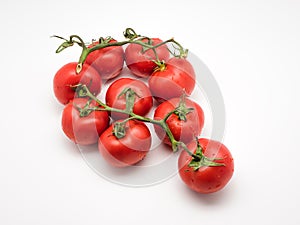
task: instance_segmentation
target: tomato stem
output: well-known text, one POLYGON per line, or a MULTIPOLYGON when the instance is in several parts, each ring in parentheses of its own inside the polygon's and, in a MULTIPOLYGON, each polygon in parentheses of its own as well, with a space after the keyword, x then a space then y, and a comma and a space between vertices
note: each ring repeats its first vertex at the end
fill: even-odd
POLYGON ((130 88, 126 88, 119 94, 118 98, 119 98, 123 95, 125 95, 126 105, 126 112, 130 113, 133 112, 133 109, 136 95, 138 97, 140 97, 135 91, 130 88))
POLYGON ((189 164, 189 167, 191 167, 196 171, 200 168, 204 166, 215 167, 221 166, 225 166, 225 164, 223 163, 215 162, 215 160, 222 160, 222 158, 210 158, 206 157, 203 153, 203 149, 198 139, 196 138, 197 145, 196 152, 190 156, 192 156, 192 159, 189 164))
MULTIPOLYGON (((96 110, 115 112, 120 113, 126 114, 130 117, 123 121, 127 122, 129 120, 137 120, 143 122, 149 123, 160 126, 166 133, 171 143, 173 152, 176 152, 181 148, 188 152, 188 154, 196 158, 198 157, 191 152, 184 143, 179 141, 175 140, 174 136, 171 131, 168 125, 167 124, 167 119, 178 110, 178 107, 167 114, 163 119, 159 120, 157 120, 146 117, 141 116, 136 114, 131 110, 126 109, 124 110, 113 108, 109 106, 104 103, 93 94, 90 92, 87 86, 82 84, 79 84, 75 86, 78 97, 88 97, 98 103, 101 107, 96 107, 91 109, 96 110)), ((125 129, 120 129, 123 127, 119 127, 115 128, 117 129, 115 133, 114 134, 118 133, 116 137, 118 138, 122 138, 125 131, 125 129)), ((125 94, 127 91, 125 90, 121 93, 125 94)), ((81 109, 76 108, 79 110, 81 109)), ((119 124, 120 125, 123 123, 119 124)))
MULTIPOLYGON (((160 126, 166 133, 171 143, 173 152, 176 152, 180 149, 182 149, 188 153, 192 158, 191 163, 190 161, 189 166, 196 170, 203 166, 226 166, 222 163, 215 162, 215 160, 221 160, 220 158, 216 158, 212 159, 207 157, 203 155, 203 149, 198 139, 196 137, 197 148, 196 153, 192 153, 188 148, 185 143, 175 140, 174 136, 171 131, 167 123, 168 118, 173 114, 176 114, 181 107, 185 107, 185 109, 190 110, 194 110, 191 108, 186 108, 183 97, 178 107, 177 107, 166 115, 163 119, 157 120, 146 117, 141 116, 134 113, 131 106, 130 111, 126 106, 125 110, 109 107, 94 95, 90 92, 87 86, 82 84, 76 85, 76 90, 78 97, 88 97, 92 100, 96 101, 101 107, 89 107, 90 101, 81 109, 77 106, 74 107, 79 111, 81 116, 88 116, 93 110, 97 110, 115 112, 127 114, 129 117, 121 122, 116 122, 114 125, 113 133, 118 139, 122 138, 126 135, 126 131, 125 127, 126 123, 130 120, 137 120, 143 122, 154 124, 160 126)), ((126 94, 126 100, 129 101, 127 93, 130 92, 131 96, 129 98, 133 97, 133 105, 135 92, 131 92, 127 88, 120 94, 126 94)))
POLYGON ((126 40, 118 42, 99 41, 99 43, 88 49, 82 38, 77 35, 71 35, 69 40, 62 37, 56 35, 52 36, 61 39, 65 41, 60 45, 56 51, 56 53, 59 53, 65 49, 72 46, 76 44, 83 48, 76 68, 76 73, 80 73, 82 69, 82 65, 83 65, 87 57, 91 52, 104 48, 114 46, 121 46, 132 43, 137 44, 142 46, 144 52, 150 50, 154 51, 155 57, 155 62, 159 64, 161 62, 156 51, 156 47, 157 48, 168 43, 172 43, 174 48, 179 52, 179 54, 173 53, 168 49, 174 57, 187 58, 188 50, 183 48, 181 44, 180 44, 172 38, 153 46, 151 42, 143 42, 144 39, 152 40, 148 37, 142 36, 137 34, 132 28, 126 28, 123 34, 126 40))

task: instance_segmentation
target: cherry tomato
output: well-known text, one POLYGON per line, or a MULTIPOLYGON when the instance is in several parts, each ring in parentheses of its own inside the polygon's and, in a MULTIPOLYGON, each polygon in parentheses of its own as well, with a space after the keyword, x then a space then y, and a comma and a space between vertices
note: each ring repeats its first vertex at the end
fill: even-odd
POLYGON ((77 63, 73 62, 65 65, 56 72, 53 83, 54 93, 58 101, 63 104, 66 104, 76 96, 75 88, 71 87, 80 84, 85 84, 93 94, 98 95, 100 92, 102 83, 101 78, 98 72, 92 67, 90 65, 84 64, 80 73, 77 75, 76 70, 77 63))
MULTIPOLYGON (((133 112, 141 116, 145 116, 149 112, 153 105, 153 99, 151 93, 149 89, 144 82, 135 79, 127 78, 122 78, 113 82, 108 89, 106 93, 106 104, 111 107, 123 110, 127 109, 126 108, 126 91, 124 94, 124 90, 130 91, 129 95, 131 94, 134 100, 133 112)), ((111 115, 114 119, 125 119, 129 115, 120 113, 112 112, 111 115)))
MULTIPOLYGON (((203 139, 199 139, 200 146, 202 147, 202 151, 205 157, 216 160, 212 161, 224 165, 218 166, 206 166, 204 165, 197 169, 191 166, 190 161, 191 163, 192 157, 187 152, 183 150, 180 155, 178 162, 179 174, 184 183, 190 188, 195 191, 201 193, 210 193, 218 191, 222 189, 228 183, 232 176, 234 171, 234 162, 230 152, 225 145, 217 141, 201 138, 203 139)), ((195 154, 197 147, 196 142, 192 142, 187 146, 189 150, 195 154)))
POLYGON ((124 167, 128 166, 133 165, 139 162, 146 156, 150 149, 151 145, 151 135, 149 130, 145 124, 138 121, 130 120, 125 123, 125 136, 121 138, 117 138, 115 134, 113 134, 114 126, 115 125, 111 125, 99 138, 98 147, 99 151, 105 160, 112 165, 116 167, 124 167))
MULTIPOLYGON (((204 113, 201 107, 195 102, 186 98, 184 101, 184 106, 181 106, 180 112, 181 111, 183 112, 183 116, 177 115, 179 114, 172 113, 166 121, 168 126, 170 129, 175 139, 175 140, 183 142, 187 144, 192 141, 195 137, 199 136, 203 128, 204 124, 204 113), (184 111, 188 110, 189 112, 188 111, 184 117, 184 111), (189 110, 187 108, 192 108, 193 110, 189 110)), ((156 109, 154 113, 154 119, 159 120, 164 119, 166 116, 168 114, 178 107, 183 100, 180 98, 174 98, 160 104, 156 109)), ((157 136, 165 143, 171 145, 170 141, 164 130, 160 126, 156 125, 154 126, 157 136)))
POLYGON ((175 57, 168 60, 161 68, 156 70, 151 76, 149 80, 149 87, 153 96, 160 102, 173 98, 182 96, 183 90, 188 95, 190 95, 194 89, 195 85, 195 73, 192 65, 186 59, 176 58, 175 57))
MULTIPOLYGON (((123 68, 124 60, 124 51, 122 47, 120 46, 109 46, 111 47, 106 47, 92 52, 88 55, 86 59, 86 63, 93 66, 99 73, 100 74, 102 79, 106 80, 114 78, 120 74, 123 68)), ((87 48, 91 48, 98 44, 99 44, 99 42, 95 42, 89 46, 87 48)), ((115 42, 117 41, 112 39, 108 42, 111 43, 115 42)))
POLYGON ((88 115, 88 110, 81 113, 88 116, 81 116, 79 109, 82 109, 86 107, 86 109, 91 108, 98 106, 95 102, 89 102, 88 99, 82 98, 75 98, 66 105, 63 111, 62 118, 62 128, 66 136, 74 142, 80 145, 88 145, 97 143, 100 135, 109 125, 109 117, 107 111, 91 111, 88 115))
MULTIPOLYGON (((153 62, 153 60, 157 60, 153 50, 149 49, 145 51, 143 51, 143 46, 142 46, 138 44, 132 44, 134 43, 130 44, 129 44, 125 50, 125 59, 127 67, 130 69, 133 74, 139 77, 147 77, 151 75, 156 67, 157 67, 156 63, 153 62)), ((170 55, 168 50, 167 45, 163 45, 156 48, 156 52, 158 57, 160 61, 164 60, 164 61, 168 60, 169 56, 170 55)), ((163 42, 158 38, 152 38, 151 41, 153 46, 163 42)), ((148 39, 143 39, 142 41, 146 43, 148 42, 148 39)))

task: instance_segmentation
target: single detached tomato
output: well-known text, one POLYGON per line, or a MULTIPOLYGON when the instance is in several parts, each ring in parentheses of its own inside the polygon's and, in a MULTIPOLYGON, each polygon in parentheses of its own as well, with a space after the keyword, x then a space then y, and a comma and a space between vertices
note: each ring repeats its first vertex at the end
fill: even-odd
POLYGON ((88 145, 97 143, 100 135, 109 125, 109 117, 107 111, 95 111, 89 109, 96 107, 100 107, 93 101, 91 102, 84 98, 75 98, 66 105, 63 111, 62 118, 62 128, 66 136, 74 142, 80 145, 88 145))
MULTIPOLYGON (((114 78, 120 74, 123 68, 124 60, 124 51, 122 47, 120 46, 109 46, 111 47, 106 47, 92 52, 88 55, 86 59, 86 63, 93 66, 99 73, 100 74, 102 79, 106 80, 114 78)), ((95 42, 89 46, 87 48, 91 48, 98 44, 99 44, 99 42, 95 42)), ((110 43, 116 42, 116 40, 111 39, 113 40, 107 41, 110 43)))
POLYGON ((77 75, 76 70, 77 63, 73 62, 65 65, 59 69, 54 77, 53 86, 55 95, 58 101, 63 104, 66 104, 75 97, 76 93, 74 87, 79 84, 85 84, 93 94, 98 95, 100 92, 102 83, 101 78, 99 74, 91 65, 83 64, 82 71, 77 75))
POLYGON ((116 127, 119 121, 110 126, 99 138, 98 147, 99 151, 105 160, 112 165, 116 167, 124 167, 128 166, 133 165, 139 162, 146 156, 150 149, 151 145, 151 135, 149 130, 145 124, 141 122, 133 120, 128 120, 124 126, 116 127), (120 137, 116 137, 122 133, 124 134, 120 137))
POLYGON ((228 183, 232 176, 234 171, 234 162, 231 154, 229 150, 221 143, 217 141, 202 138, 197 141, 199 141, 200 149, 198 147, 196 142, 191 142, 187 147, 194 155, 197 151, 201 151, 203 156, 201 158, 201 154, 195 154, 200 156, 198 160, 196 160, 185 151, 183 150, 180 155, 178 162, 179 174, 184 183, 190 188, 195 191, 201 193, 210 193, 218 191, 222 189, 228 183))
MULTIPOLYGON (((149 112, 153 105, 153 99, 151 93, 149 89, 144 82, 135 79, 127 78, 122 78, 113 82, 109 87, 106 93, 106 104, 111 107, 123 110, 127 109, 126 108, 126 98, 134 98, 133 112, 138 115, 145 116, 149 112)), ((112 112, 111 114, 112 118, 117 119, 123 119, 129 116, 127 114, 112 112)), ((128 99, 129 102, 132 101, 128 99)))
MULTIPOLYGON (((133 74, 139 77, 147 77, 151 75, 156 67, 158 66, 152 61, 157 59, 153 50, 149 49, 145 50, 142 45, 131 43, 133 44, 129 44, 125 50, 125 59, 127 67, 130 69, 133 74)), ((165 61, 169 59, 169 51, 167 45, 163 45, 156 48, 156 52, 158 57, 160 61, 165 61)), ((154 46, 163 42, 158 38, 152 38, 151 40, 152 44, 150 45, 154 46)), ((146 43, 148 43, 148 39, 143 39, 142 41, 146 43)))
MULTIPOLYGON (((183 101, 182 98, 174 98, 160 104, 156 109, 154 113, 154 120, 161 120, 165 118, 168 114, 176 109, 178 109, 167 118, 166 122, 175 139, 175 140, 183 142, 187 144, 188 143, 195 139, 195 137, 199 136, 203 128, 204 124, 204 113, 201 107, 195 102, 186 98, 183 101)), ((164 130, 160 126, 156 125, 154 126, 157 136, 165 143, 171 145, 170 141, 164 130)))
POLYGON ((170 59, 153 73, 150 78, 148 82, 149 82, 149 87, 153 96, 160 102, 173 98, 182 96, 183 91, 188 95, 190 95, 194 89, 195 85, 195 73, 193 67, 190 62, 185 59, 175 57, 170 59))

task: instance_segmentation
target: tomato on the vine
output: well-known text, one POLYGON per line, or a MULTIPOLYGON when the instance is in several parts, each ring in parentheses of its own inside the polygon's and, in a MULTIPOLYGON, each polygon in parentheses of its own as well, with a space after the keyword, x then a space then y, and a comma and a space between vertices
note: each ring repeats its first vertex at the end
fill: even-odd
POLYGON ((134 120, 130 120, 122 125, 118 124, 123 122, 122 121, 118 121, 112 125, 105 131, 102 134, 99 139, 98 146, 99 151, 105 160, 112 165, 116 167, 124 167, 128 166, 133 165, 141 161, 146 156, 150 149, 151 145, 151 136, 150 132, 148 128, 144 123, 134 120))
POLYGON ((188 95, 190 95, 194 89, 195 85, 195 72, 190 62, 186 59, 173 57, 163 64, 156 69, 150 77, 149 81, 149 87, 153 96, 160 102, 173 98, 182 96, 183 91, 188 95))
MULTIPOLYGON (((151 49, 144 49, 144 47, 138 44, 130 43, 125 50, 125 59, 127 67, 130 69, 133 74, 139 77, 146 77, 150 76, 153 72, 157 65, 154 61, 157 60, 156 56, 153 50, 151 49)), ((168 60, 170 55, 169 52, 168 48, 166 44, 160 46, 155 49, 157 56, 160 61, 164 61, 168 60)), ((159 45, 157 44, 163 43, 161 42, 163 41, 158 38, 151 38, 150 40, 152 46, 159 45)), ((144 39, 142 40, 144 43, 148 43, 149 41, 148 39, 144 39)))
POLYGON ((100 106, 96 102, 83 98, 75 98, 66 105, 63 111, 62 116, 62 128, 66 136, 70 139, 77 144, 82 145, 88 145, 97 143, 100 135, 106 130, 109 125, 109 117, 107 112, 105 111, 94 110, 94 108, 100 106))
MULTIPOLYGON (((150 91, 146 84, 140 80, 128 78, 120 78, 112 83, 109 87, 106 93, 106 104, 111 107, 118 109, 125 110, 126 108, 126 104, 133 104, 126 101, 126 97, 134 99, 133 110, 134 113, 141 116, 145 116, 149 112, 153 105, 153 99, 150 91)), ((115 119, 123 119, 129 116, 123 113, 113 112, 112 111, 111 116, 115 119)), ((128 98, 127 101, 131 101, 128 98)))
POLYGON ((77 74, 76 72, 77 62, 73 62, 65 65, 58 70, 54 77, 53 83, 54 93, 58 101, 63 104, 67 104, 68 102, 76 97, 76 85, 81 84, 87 85, 89 89, 94 95, 98 95, 100 93, 102 84, 101 78, 99 74, 91 65, 83 64, 81 72, 77 74))
POLYGON ((201 152, 200 156, 198 160, 192 159, 194 158, 185 151, 182 151, 179 157, 178 164, 179 174, 184 183, 190 188, 195 191, 201 193, 210 193, 218 191, 222 189, 228 183, 232 176, 234 171, 234 162, 231 154, 227 147, 221 143, 217 141, 202 138, 198 140, 200 148, 199 150, 198 147, 196 142, 192 142, 187 146, 190 151, 194 154, 200 150, 201 152), (201 154, 203 155, 201 158, 201 154))
MULTIPOLYGON (((106 80, 114 78, 120 74, 123 68, 124 62, 124 51, 122 47, 120 46, 109 46, 111 47, 107 47, 93 51, 88 55, 85 62, 90 65, 91 65, 98 71, 101 76, 102 79, 106 80)), ((88 48, 91 48, 99 44, 99 40, 98 42, 95 42, 88 46, 88 48)), ((112 39, 108 41, 108 43, 112 43, 117 42, 116 40, 112 39)))
MULTIPOLYGON (((195 137, 200 135, 204 125, 204 113, 201 107, 195 102, 189 99, 185 98, 186 99, 178 98, 173 98, 162 103, 157 107, 154 113, 154 120, 161 120, 165 118, 169 113, 173 112, 168 118, 166 122, 176 141, 180 141, 186 144, 192 141, 195 137), (174 113, 175 108, 176 110, 174 113)), ((157 125, 154 126, 157 136, 165 143, 171 145, 170 141, 164 129, 157 125)))

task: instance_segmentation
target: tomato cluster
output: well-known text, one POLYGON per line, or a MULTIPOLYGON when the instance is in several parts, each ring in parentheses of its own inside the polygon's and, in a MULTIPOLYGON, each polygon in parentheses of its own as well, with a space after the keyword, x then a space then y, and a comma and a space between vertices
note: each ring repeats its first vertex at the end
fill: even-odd
POLYGON ((228 149, 221 143, 213 140, 198 138, 201 134, 205 121, 204 112, 198 103, 189 98, 195 87, 196 74, 191 63, 186 59, 187 51, 173 39, 164 42, 158 38, 150 38, 138 35, 129 27, 124 34, 126 40, 121 42, 111 38, 101 38, 87 46, 78 36, 72 36, 59 47, 59 51, 74 44, 80 45, 83 49, 79 63, 72 62, 65 65, 58 70, 54 77, 53 86, 55 96, 60 103, 65 105, 62 115, 62 129, 67 137, 78 145, 96 145, 102 157, 110 164, 117 167, 127 167, 138 163, 146 157, 151 147, 152 135, 145 123, 153 123, 156 136, 174 152, 181 151, 178 163, 179 175, 187 186, 200 193, 209 193, 217 191, 223 188, 231 178, 233 173, 233 159, 228 149), (168 42, 172 42, 178 46, 179 54, 172 53, 169 49, 168 42), (108 85, 104 102, 97 97, 103 89, 104 84, 108 85), (150 112, 154 112, 153 118, 147 117, 150 112), (122 72, 126 66, 129 72, 122 72))

